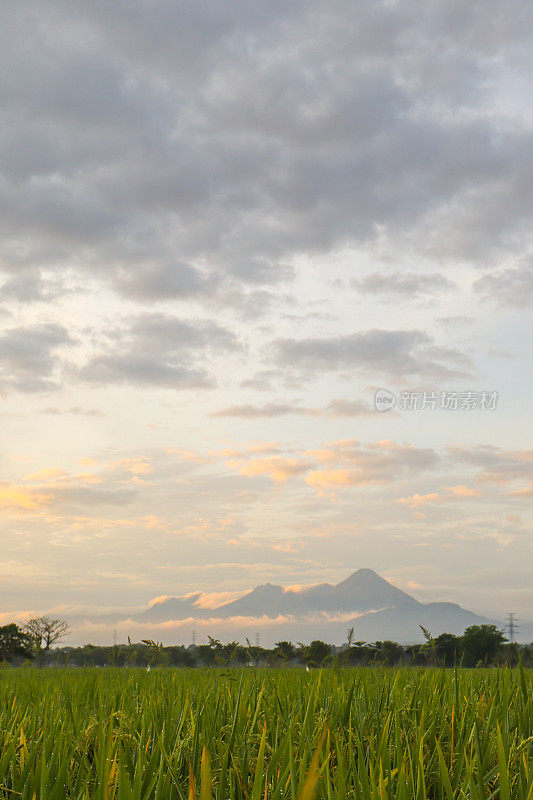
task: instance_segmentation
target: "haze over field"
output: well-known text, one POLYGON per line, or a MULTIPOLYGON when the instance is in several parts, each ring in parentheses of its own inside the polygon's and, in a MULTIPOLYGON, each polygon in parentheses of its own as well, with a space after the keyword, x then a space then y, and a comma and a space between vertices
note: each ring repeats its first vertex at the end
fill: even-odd
MULTIPOLYGON (((113 620, 141 612, 160 595, 181 597, 202 590, 202 603, 214 610, 258 585, 297 586, 342 582, 358 565, 373 568, 417 603, 448 602, 500 623, 514 610, 526 629, 532 618, 531 310, 533 269, 531 4, 520 2, 374 2, 284 2, 223 4, 211 0, 116 3, 21 0, 2 6, 0 185, 0 624, 45 612, 82 619, 108 619, 93 635, 111 642, 113 620), (378 388, 396 395, 393 410, 376 411, 373 398, 378 388)), ((309 636, 322 630, 309 622, 309 636)))

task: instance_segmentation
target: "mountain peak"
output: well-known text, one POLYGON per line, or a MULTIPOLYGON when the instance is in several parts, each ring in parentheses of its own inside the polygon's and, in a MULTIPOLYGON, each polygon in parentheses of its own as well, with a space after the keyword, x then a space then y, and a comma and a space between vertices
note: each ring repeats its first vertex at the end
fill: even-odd
POLYGON ((382 585, 385 584, 389 585, 388 582, 372 569, 368 568, 360 568, 352 573, 345 579, 336 586, 339 587, 346 587, 353 584, 373 583, 382 585))
POLYGON ((418 605, 417 601, 412 597, 396 587, 370 568, 361 568, 354 572, 346 579, 334 587, 337 594, 344 596, 347 604, 351 606, 353 610, 368 610, 401 605, 418 605))
POLYGON ((263 593, 267 593, 276 594, 283 593, 283 590, 281 586, 273 584, 267 582, 267 583, 259 585, 252 590, 249 594, 253 592, 258 593, 258 592, 263 593))

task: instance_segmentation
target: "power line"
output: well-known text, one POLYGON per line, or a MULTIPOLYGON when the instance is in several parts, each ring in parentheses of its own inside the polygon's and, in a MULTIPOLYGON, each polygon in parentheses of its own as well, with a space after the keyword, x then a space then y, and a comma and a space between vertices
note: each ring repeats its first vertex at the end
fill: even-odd
POLYGON ((512 644, 515 640, 515 636, 519 631, 519 627, 517 623, 517 617, 515 613, 509 612, 506 618, 506 629, 508 633, 508 639, 512 644))

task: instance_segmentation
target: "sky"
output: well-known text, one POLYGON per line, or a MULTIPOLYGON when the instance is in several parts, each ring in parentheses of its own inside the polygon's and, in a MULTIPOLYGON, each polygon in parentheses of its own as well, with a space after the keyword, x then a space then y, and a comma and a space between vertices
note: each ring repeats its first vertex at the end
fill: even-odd
POLYGON ((1 7, 0 176, 0 622, 38 613, 83 613, 145 607, 153 598, 201 590, 219 601, 268 581, 286 586, 340 581, 357 568, 370 567, 421 601, 449 600, 500 620, 510 611, 532 621, 531 307, 533 290, 532 5, 519 0, 359 2, 123 0, 19 0, 1 7), (395 408, 377 411, 374 395, 379 388, 395 395, 395 408))

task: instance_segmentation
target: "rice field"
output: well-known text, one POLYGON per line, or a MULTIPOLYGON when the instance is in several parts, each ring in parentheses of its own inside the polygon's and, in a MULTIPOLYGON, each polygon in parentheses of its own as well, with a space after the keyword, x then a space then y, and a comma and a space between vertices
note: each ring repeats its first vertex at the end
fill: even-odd
POLYGON ((0 669, 0 799, 59 800, 145 799, 296 800, 324 799, 391 800, 533 800, 533 673, 525 670, 349 669, 226 670, 110 669, 0 669))

